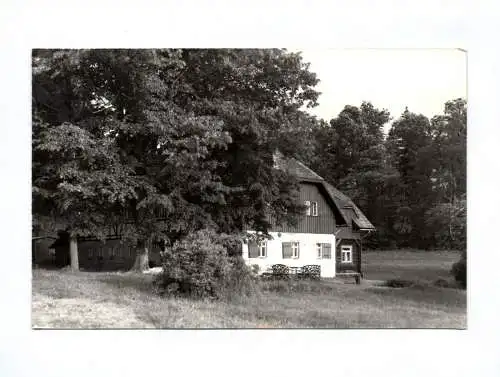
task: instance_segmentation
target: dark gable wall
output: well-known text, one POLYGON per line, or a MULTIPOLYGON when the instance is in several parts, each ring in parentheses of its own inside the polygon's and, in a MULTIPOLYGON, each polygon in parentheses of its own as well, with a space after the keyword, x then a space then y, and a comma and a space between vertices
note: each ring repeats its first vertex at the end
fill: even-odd
POLYGON ((351 239, 341 239, 337 238, 336 255, 336 273, 347 271, 354 271, 361 272, 361 249, 359 244, 359 240, 351 239), (341 263, 341 245, 353 245, 353 263, 341 263))
POLYGON ((319 188, 317 184, 311 183, 300 183, 300 201, 303 205, 305 201, 314 201, 318 203, 318 216, 307 216, 304 214, 299 220, 297 227, 282 226, 272 228, 273 231, 281 232, 302 233, 333 234, 335 229, 335 218, 333 210, 322 192, 319 188))

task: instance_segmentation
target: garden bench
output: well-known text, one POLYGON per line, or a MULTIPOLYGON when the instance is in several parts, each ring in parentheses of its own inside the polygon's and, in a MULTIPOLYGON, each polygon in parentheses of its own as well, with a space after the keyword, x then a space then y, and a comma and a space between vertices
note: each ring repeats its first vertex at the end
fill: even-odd
POLYGON ((271 266, 273 278, 278 279, 288 279, 290 271, 288 266, 281 264, 276 264, 271 266))
POLYGON ((307 265, 302 267, 301 271, 298 273, 298 277, 301 278, 308 278, 312 279, 319 280, 321 275, 321 266, 319 265, 307 265))

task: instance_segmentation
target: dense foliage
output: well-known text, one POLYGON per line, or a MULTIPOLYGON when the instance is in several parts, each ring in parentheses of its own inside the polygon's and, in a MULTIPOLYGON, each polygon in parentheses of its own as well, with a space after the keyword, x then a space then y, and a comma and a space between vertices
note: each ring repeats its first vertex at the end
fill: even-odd
POLYGON ((182 240, 175 242, 171 249, 166 252, 163 261, 163 271, 158 284, 169 294, 175 294, 198 298, 210 297, 220 299, 232 299, 252 294, 258 291, 256 279, 244 262, 241 256, 231 256, 226 245, 228 236, 220 235, 211 230, 204 229, 190 234, 182 240))
MULTIPOLYGON (((136 244, 139 255, 150 241, 166 240, 167 250, 187 250, 186 239, 198 231, 209 228, 218 233, 237 234, 247 225, 266 234, 272 219, 293 224, 303 208, 297 201, 297 183, 294 178, 273 168, 273 152, 277 150, 299 158, 353 199, 378 229, 366 241, 369 247, 443 248, 466 250, 466 137, 467 105, 465 100, 458 99, 445 103, 444 113, 430 119, 407 110, 393 122, 388 135, 382 131, 392 115, 365 102, 358 107, 347 105, 334 120, 320 120, 308 114, 306 109, 316 105, 320 94, 314 89, 319 80, 299 54, 280 49, 225 49, 97 50, 33 50, 32 138, 33 232, 66 230, 72 235, 93 235, 103 239, 109 234, 118 234, 136 244)), ((214 248, 214 257, 232 251, 229 245, 214 248)))
POLYGON ((306 152, 303 158, 322 176, 352 198, 377 228, 377 232, 366 239, 366 246, 373 248, 424 248, 466 250, 466 103, 462 98, 445 103, 444 115, 435 116, 430 120, 424 116, 413 113, 406 109, 402 115, 392 123, 388 135, 384 138, 383 127, 391 120, 388 111, 375 109, 371 103, 362 103, 360 107, 346 106, 338 117, 313 129, 313 149, 306 152))
POLYGON ((283 146, 290 148, 299 119, 305 116, 300 108, 315 105, 318 94, 313 88, 318 81, 298 55, 281 50, 34 50, 33 55, 33 230, 65 228, 73 235, 95 234, 103 239, 109 233, 118 234, 136 243, 139 251, 151 240, 162 239, 171 244, 200 229, 211 227, 221 232, 232 233, 241 231, 244 224, 267 233, 270 216, 279 222, 293 223, 302 206, 297 203, 297 185, 294 178, 273 169, 273 152, 283 146))

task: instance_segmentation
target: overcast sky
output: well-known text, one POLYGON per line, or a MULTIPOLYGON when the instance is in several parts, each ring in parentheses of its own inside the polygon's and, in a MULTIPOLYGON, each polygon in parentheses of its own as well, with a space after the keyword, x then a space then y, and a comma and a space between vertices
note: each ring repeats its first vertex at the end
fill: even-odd
POLYGON ((375 107, 388 109, 393 118, 397 119, 407 106, 411 112, 421 113, 430 118, 443 112, 445 101, 457 98, 466 98, 466 52, 456 49, 305 49, 301 49, 304 61, 311 63, 310 70, 316 73, 321 80, 316 89, 321 92, 318 106, 310 111, 314 114, 326 120, 336 117, 346 104, 359 106, 362 101, 370 101, 375 107))

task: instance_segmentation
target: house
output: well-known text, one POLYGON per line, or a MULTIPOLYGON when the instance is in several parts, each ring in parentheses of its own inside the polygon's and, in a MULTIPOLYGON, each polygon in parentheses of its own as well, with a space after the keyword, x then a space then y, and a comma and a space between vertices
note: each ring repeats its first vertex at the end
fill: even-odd
POLYGON ((51 263, 54 258, 54 249, 50 247, 56 238, 49 235, 39 235, 35 236, 32 236, 32 265, 43 264, 47 264, 51 263))
MULTIPOLYGON (((277 152, 275 156, 275 168, 289 172, 298 178, 300 186, 300 200, 307 206, 307 210, 296 227, 282 226, 276 227, 269 232, 272 239, 258 243, 250 240, 243 241, 242 255, 248 265, 257 265, 261 273, 275 264, 282 264, 292 267, 301 267, 307 265, 320 265, 322 277, 331 277, 348 272, 362 273, 361 267, 362 247, 361 240, 363 235, 376 229, 350 198, 343 194, 298 160, 285 157, 277 152)), ((135 258, 135 247, 128 244, 118 236, 109 236, 104 243, 92 237, 78 237, 79 264, 82 269, 102 271, 109 270, 128 270, 133 266, 135 258)), ((61 267, 69 264, 69 243, 67 237, 60 235, 58 239, 51 247, 55 249, 56 264, 61 267)), ((151 266, 160 264, 160 245, 149 244, 151 266)), ((248 233, 256 233, 249 229, 248 233)))
MULTIPOLYGON (((291 267, 302 267, 306 265, 320 265, 322 277, 332 277, 350 272, 362 274, 361 262, 362 258, 362 236, 376 229, 357 206, 346 196, 301 162, 293 158, 286 158, 277 152, 274 157, 275 168, 289 172, 298 179, 300 187, 299 197, 301 202, 305 204, 307 210, 299 221, 296 227, 282 226, 275 226, 269 233, 272 239, 259 241, 245 240, 242 247, 243 257, 248 265, 257 265, 260 272, 268 271, 273 264, 282 264, 291 267)), ((250 235, 256 232, 249 230, 250 235)))
MULTIPOLYGON (((136 247, 123 240, 118 236, 109 236, 103 242, 94 237, 78 237, 78 255, 80 268, 87 271, 104 271, 129 270, 134 265, 136 254, 136 247)), ((70 264, 69 253, 69 236, 64 232, 60 232, 59 237, 51 246, 55 251, 55 263, 57 267, 63 267, 70 264)), ((148 247, 149 251, 149 258, 151 267, 161 264, 160 257, 160 246, 154 243, 150 243, 148 247)))

